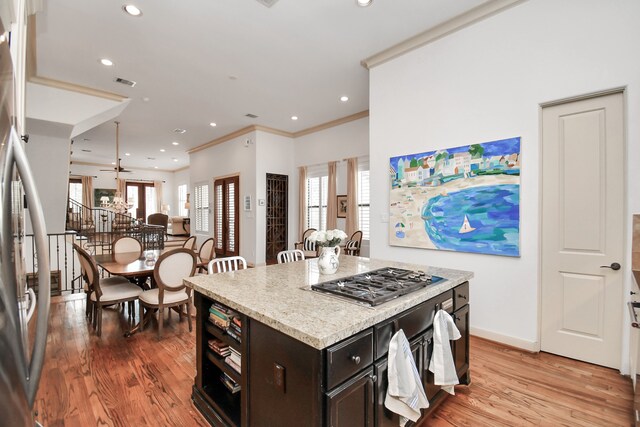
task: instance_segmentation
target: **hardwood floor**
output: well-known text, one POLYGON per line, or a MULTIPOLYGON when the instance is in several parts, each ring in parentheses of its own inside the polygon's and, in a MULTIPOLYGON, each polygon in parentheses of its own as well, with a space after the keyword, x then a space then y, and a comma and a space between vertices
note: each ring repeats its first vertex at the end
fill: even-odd
MULTIPOLYGON (((175 312, 165 330, 164 340, 157 341, 155 321, 145 331, 127 339, 122 336, 128 326, 126 315, 116 310, 105 310, 103 321, 103 337, 99 339, 85 321, 83 295, 73 297, 55 298, 51 312, 50 333, 45 365, 36 404, 37 418, 46 427, 107 425, 122 426, 203 426, 207 425, 191 404, 190 397, 195 370, 195 333, 189 333, 186 320, 179 322, 175 312)), ((456 396, 448 399, 423 426, 630 426, 632 422, 632 394, 630 380, 612 370, 544 353, 532 354, 473 337, 471 341, 471 387, 456 386, 456 396)))

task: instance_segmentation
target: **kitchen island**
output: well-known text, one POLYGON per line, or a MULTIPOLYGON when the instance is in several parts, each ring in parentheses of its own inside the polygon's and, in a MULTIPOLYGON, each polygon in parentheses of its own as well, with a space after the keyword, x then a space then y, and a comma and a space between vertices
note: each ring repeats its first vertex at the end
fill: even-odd
POLYGON ((453 315, 463 338, 452 342, 455 363, 461 383, 469 383, 468 358, 469 280, 474 275, 470 272, 349 256, 342 256, 338 273, 328 276, 319 275, 316 259, 219 274, 198 276, 184 280, 187 285, 195 290, 196 321, 197 371, 192 397, 195 405, 212 425, 264 426, 398 426, 397 417, 384 407, 387 379, 386 370, 389 339, 399 329, 403 329, 409 341, 431 405, 421 420, 444 398, 445 393, 433 384, 432 374, 427 370, 433 346, 432 323, 436 310, 443 309, 453 315), (312 291, 311 286, 321 282, 368 272, 380 268, 422 270, 431 275, 443 277, 442 281, 374 307, 369 307, 331 295, 312 291), (238 363, 235 370, 227 360, 230 349, 238 363), (225 329, 225 319, 235 317, 235 326, 225 329), (217 312, 217 326, 210 318, 210 311, 217 312), (221 354, 220 345, 230 347, 221 354))

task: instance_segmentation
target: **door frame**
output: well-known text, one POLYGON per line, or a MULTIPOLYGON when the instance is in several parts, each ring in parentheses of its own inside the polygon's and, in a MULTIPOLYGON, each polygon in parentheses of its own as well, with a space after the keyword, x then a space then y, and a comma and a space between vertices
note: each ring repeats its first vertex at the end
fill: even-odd
MULTIPOLYGON (((217 240, 215 226, 216 228, 216 200, 215 185, 216 181, 231 178, 237 178, 236 200, 236 223, 237 227, 235 231, 236 235, 236 253, 238 256, 242 256, 240 250, 241 243, 240 236, 240 231, 242 224, 241 225, 242 218, 240 206, 241 200, 240 192, 241 182, 241 176, 240 172, 237 172, 215 177, 212 179, 211 191, 211 204, 212 208, 210 213, 212 226, 211 231, 211 235, 217 240)), ((217 247, 214 247, 214 251, 218 256, 217 247)), ((216 240, 216 246, 218 243, 216 240)))
MULTIPOLYGON (((625 85, 549 101, 540 103, 538 109, 538 138, 539 142, 538 183, 539 194, 538 201, 538 272, 537 313, 538 317, 537 328, 537 338, 534 347, 535 352, 541 352, 542 314, 542 280, 543 268, 542 263, 543 253, 543 230, 542 211, 543 193, 542 189, 543 171, 543 150, 544 146, 543 135, 543 110, 549 107, 615 94, 621 94, 623 101, 623 155, 626 160, 628 151, 628 111, 627 86, 625 85)), ((623 270, 625 264, 629 262, 628 238, 629 220, 625 218, 623 222, 623 238, 621 243, 623 247, 623 270)), ((627 163, 622 164, 624 180, 622 192, 624 201, 623 206, 623 213, 625 217, 628 210, 628 172, 627 163)), ((629 331, 624 328, 626 313, 624 298, 619 302, 623 318, 622 347, 620 351, 624 362, 624 355, 622 351, 626 342, 628 346, 629 331)), ((625 297, 629 288, 627 279, 623 277, 622 282, 622 296, 625 297)), ((622 362, 620 372, 624 366, 622 362)))

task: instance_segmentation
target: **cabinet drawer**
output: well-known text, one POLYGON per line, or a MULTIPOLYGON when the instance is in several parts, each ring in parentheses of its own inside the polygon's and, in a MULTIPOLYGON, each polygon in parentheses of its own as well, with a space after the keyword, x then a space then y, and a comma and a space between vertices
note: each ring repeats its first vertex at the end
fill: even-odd
POLYGON ((330 390, 364 368, 372 364, 373 360, 373 331, 369 329, 355 336, 333 346, 327 349, 327 390, 330 390))
POLYGON ((393 335, 399 329, 403 330, 408 340, 412 339, 432 325, 436 310, 444 309, 449 313, 453 313, 453 291, 449 290, 421 304, 406 311, 387 321, 375 326, 375 361, 387 355, 389 343, 393 335))
POLYGON ((457 310, 462 307, 469 303, 469 282, 466 282, 453 289, 454 295, 454 310, 457 310))

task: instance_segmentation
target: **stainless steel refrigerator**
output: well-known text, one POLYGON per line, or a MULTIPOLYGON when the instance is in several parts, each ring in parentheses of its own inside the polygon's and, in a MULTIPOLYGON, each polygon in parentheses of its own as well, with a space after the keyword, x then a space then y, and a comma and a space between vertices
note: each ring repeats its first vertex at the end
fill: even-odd
POLYGON ((50 278, 47 241, 42 210, 21 139, 15 129, 16 120, 14 102, 15 96, 14 71, 9 48, 10 36, 0 21, 0 222, 0 425, 13 426, 34 426, 33 406, 43 365, 46 344, 50 297, 50 278), (38 261, 38 297, 26 290, 26 278, 23 248, 25 237, 25 215, 30 218, 38 261), (33 315, 32 322, 36 324, 29 326, 29 318, 33 315))

